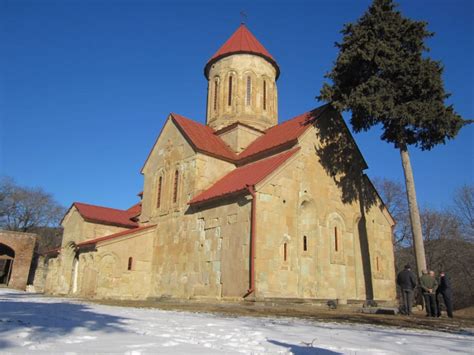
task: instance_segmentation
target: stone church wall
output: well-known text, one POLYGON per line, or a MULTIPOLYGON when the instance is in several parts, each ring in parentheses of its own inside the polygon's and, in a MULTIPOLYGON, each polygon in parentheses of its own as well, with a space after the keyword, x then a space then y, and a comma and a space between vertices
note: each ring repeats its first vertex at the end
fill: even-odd
POLYGON ((274 297, 328 299, 338 299, 342 302, 349 300, 365 300, 368 284, 373 298, 381 300, 393 300, 395 296, 393 250, 390 223, 377 205, 372 207, 365 217, 365 222, 361 229, 361 220, 360 207, 357 202, 343 204, 341 198, 341 192, 319 162, 314 149, 314 130, 310 129, 300 143, 302 148, 295 159, 291 161, 279 172, 258 189, 257 212, 257 298, 274 297), (362 229, 368 234, 369 252, 361 252, 361 240, 359 234, 362 229), (371 259, 369 273, 362 261, 368 257, 371 259), (370 278, 367 285, 365 281, 368 274, 370 278))
POLYGON ((144 299, 149 296, 152 282, 151 277, 153 250, 155 235, 155 229, 151 229, 129 236, 102 242, 95 247, 91 246, 89 250, 82 249, 77 253, 74 244, 69 244, 63 248, 59 257, 50 259, 47 263, 48 267, 45 285, 45 292, 50 294, 73 295, 91 298, 98 298, 105 299, 109 298, 122 299, 144 299))
POLYGON ((176 216, 182 214, 187 207, 187 202, 197 193, 212 185, 216 180, 234 168, 233 164, 195 152, 172 121, 169 119, 165 125, 149 157, 143 170, 144 178, 144 192, 142 204, 142 212, 140 218, 140 223, 155 223, 170 214, 174 212, 176 216), (175 172, 178 171, 179 175, 177 190, 177 201, 173 202, 175 172), (162 186, 159 194, 159 186, 160 176, 162 180, 162 186), (158 193, 160 196, 160 207, 157 206, 158 193))
POLYGON ((66 246, 69 242, 73 241, 77 243, 84 241, 86 237, 84 231, 84 226, 85 222, 75 207, 72 207, 68 213, 62 221, 62 225, 64 229, 63 232, 62 246, 66 246))
POLYGON ((73 292, 74 284, 73 285, 75 263, 77 262, 75 245, 83 241, 92 239, 116 233, 121 231, 128 230, 127 228, 88 222, 84 220, 75 207, 72 208, 62 223, 64 230, 61 251, 58 257, 52 258, 45 262, 47 273, 44 286, 45 293, 65 295, 73 292))
POLYGON ((140 217, 140 222, 157 223, 158 227, 154 246, 153 273, 153 290, 150 297, 164 297, 168 296, 179 297, 235 297, 242 296, 247 288, 248 278, 248 248, 249 229, 248 224, 250 209, 248 200, 225 202, 196 211, 187 205, 188 201, 199 192, 209 187, 216 181, 234 168, 233 164, 194 152, 173 123, 169 121, 163 130, 144 169, 145 184, 142 215, 140 217), (179 174, 176 203, 174 201, 174 175, 177 170, 179 174), (162 185, 160 191, 158 184, 161 175, 162 185), (160 204, 156 203, 160 194, 160 204), (238 276, 234 271, 239 270, 238 276), (225 279, 232 280, 225 283, 225 279))
POLYGON ((73 285, 72 294, 76 293, 85 297, 91 297, 105 299, 109 298, 120 299, 145 299, 150 295, 153 242, 155 235, 155 230, 151 229, 126 238, 115 239, 101 243, 96 247, 97 251, 79 254, 77 275, 73 275, 77 280, 77 287, 73 285))
POLYGON ((64 219, 62 225, 64 229, 62 244, 62 248, 66 245, 71 242, 79 243, 83 241, 127 230, 128 228, 89 222, 84 220, 75 207, 72 208, 64 219))
POLYGON ((218 298, 222 297, 233 298, 243 296, 248 287, 248 256, 250 203, 244 196, 235 201, 221 202, 220 204, 190 210, 185 214, 177 218, 171 215, 159 223, 159 229, 154 250, 154 297, 181 297, 185 298, 196 297, 218 298))
POLYGON ((155 222, 164 214, 181 206, 185 205, 183 189, 193 188, 194 184, 189 185, 189 172, 193 170, 195 165, 194 161, 196 154, 189 144, 174 124, 171 119, 168 119, 165 124, 161 133, 151 152, 149 157, 143 169, 144 179, 144 191, 142 203, 142 210, 140 218, 140 223, 155 222), (180 173, 178 192, 178 197, 183 200, 173 204, 173 190, 175 171, 180 173), (162 179, 162 185, 160 193, 160 206, 157 208, 158 190, 160 176, 162 179))

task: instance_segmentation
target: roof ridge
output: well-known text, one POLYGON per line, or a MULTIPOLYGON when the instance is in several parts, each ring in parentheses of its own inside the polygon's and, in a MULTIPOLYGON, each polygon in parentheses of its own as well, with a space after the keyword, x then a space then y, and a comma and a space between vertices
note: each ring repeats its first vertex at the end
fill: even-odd
POLYGON ((244 164, 238 166, 237 168, 240 168, 247 167, 253 164, 256 164, 267 161, 268 160, 277 158, 277 157, 290 152, 291 151, 295 151, 300 149, 299 147, 295 147, 295 148, 292 147, 285 150, 277 152, 275 154, 263 157, 260 159, 256 160, 252 160, 244 164))
POLYGON ((316 119, 322 116, 330 105, 325 104, 295 116, 287 120, 269 128, 261 133, 263 134, 250 143, 248 147, 238 154, 231 150, 219 135, 226 127, 216 131, 206 125, 185 116, 172 112, 170 115, 176 123, 180 130, 197 151, 228 161, 234 164, 243 166, 247 160, 260 160, 262 155, 272 155, 280 153, 284 148, 288 149, 295 144, 298 137, 306 131, 311 125, 312 119, 316 119), (183 120, 189 124, 204 130, 211 135, 214 142, 207 141, 203 143, 204 137, 190 137, 185 128, 180 124, 179 120, 183 120), (218 143, 218 148, 212 145, 218 143), (196 138, 199 142, 194 141, 196 138), (201 143, 201 147, 197 146, 201 143))
POLYGON ((61 223, 72 208, 75 207, 78 212, 82 217, 85 221, 109 225, 119 226, 127 228, 135 228, 139 225, 131 219, 136 216, 132 215, 133 211, 129 210, 125 210, 90 204, 79 202, 74 202, 69 209, 61 221, 61 223))
POLYGON ((128 211, 133 208, 137 206, 142 204, 141 200, 140 202, 138 202, 134 204, 124 211, 128 211))
POLYGON ((280 153, 236 168, 226 174, 206 189, 193 198, 187 203, 190 205, 206 202, 220 198, 224 196, 228 196, 246 190, 248 185, 256 185, 265 179, 273 172, 277 169, 298 151, 300 150, 300 146, 280 153), (252 169, 253 165, 259 165, 258 169, 252 169))
POLYGON ((170 112, 170 114, 173 118, 177 118, 176 117, 190 122, 194 124, 201 125, 199 126, 205 127, 211 131, 214 132, 214 130, 209 126, 193 119, 185 116, 181 114, 174 112, 170 112))
POLYGON ((212 156, 229 161, 233 163, 235 161, 237 156, 218 135, 216 135, 214 130, 210 127, 187 117, 175 113, 171 113, 172 120, 175 122, 178 128, 195 150, 206 153, 212 156), (205 131, 210 136, 202 137, 202 132, 196 131, 196 127, 205 131), (186 127, 180 120, 185 121, 190 127, 186 127))
POLYGON ((295 143, 299 136, 305 132, 311 125, 312 119, 316 119, 322 116, 328 107, 328 103, 314 109, 307 111, 269 128, 264 133, 264 134, 257 138, 244 150, 237 155, 237 162, 247 160, 265 153, 268 153, 274 150, 278 147, 284 147, 295 143))
POLYGON ((114 233, 104 236, 87 240, 79 243, 77 245, 78 247, 91 244, 95 244, 98 242, 106 240, 112 239, 126 235, 131 234, 158 226, 155 223, 154 225, 142 226, 128 230, 118 232, 114 233))
POLYGON ((99 208, 106 209, 114 210, 118 211, 125 212, 128 210, 126 209, 121 209, 110 207, 98 205, 96 205, 88 203, 81 202, 75 201, 77 202, 73 202, 73 205, 78 205, 76 204, 82 205, 99 208))
MULTIPOLYGON (((257 47, 258 49, 258 44, 255 43, 250 36, 248 36, 247 32, 241 31, 241 42, 244 42, 244 40, 249 48, 253 46, 257 47)), ((240 45, 243 46, 243 43, 240 45)))

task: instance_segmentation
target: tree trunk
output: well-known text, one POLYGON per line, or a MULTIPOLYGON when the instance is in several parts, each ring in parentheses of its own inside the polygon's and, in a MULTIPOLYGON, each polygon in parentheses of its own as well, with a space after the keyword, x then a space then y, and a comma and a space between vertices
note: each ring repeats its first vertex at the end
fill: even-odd
POLYGON ((412 232, 418 275, 421 275, 422 270, 426 270, 426 260, 422 232, 420 217, 416 196, 414 179, 408 150, 405 144, 404 146, 400 147, 400 152, 403 168, 405 179, 406 188, 412 232))

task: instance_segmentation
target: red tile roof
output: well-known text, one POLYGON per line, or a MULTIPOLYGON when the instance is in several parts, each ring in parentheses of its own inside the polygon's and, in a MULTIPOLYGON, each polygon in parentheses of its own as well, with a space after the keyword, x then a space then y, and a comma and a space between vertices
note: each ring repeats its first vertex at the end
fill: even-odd
POLYGON ((87 240, 77 244, 77 247, 82 247, 88 245, 92 245, 97 243, 100 242, 113 239, 127 235, 132 234, 139 232, 156 227, 156 225, 148 225, 150 226, 146 226, 135 228, 131 230, 127 230, 101 237, 89 240, 87 240))
POLYGON ((195 121, 175 113, 171 113, 172 119, 177 125, 177 126, 196 150, 227 160, 234 161, 237 157, 235 153, 231 151, 221 138, 215 135, 213 129, 208 126, 199 123, 195 121))
POLYGON ((138 224, 132 221, 131 218, 136 216, 132 214, 136 211, 122 210, 99 206, 87 204, 77 202, 73 202, 73 206, 75 206, 82 217, 87 221, 97 223, 110 225, 128 228, 134 228, 138 227, 138 224))
POLYGON ((275 153, 284 149, 288 149, 295 144, 299 136, 305 132, 308 127, 310 127, 313 120, 321 117, 329 106, 325 105, 314 110, 307 112, 280 124, 270 128, 261 136, 254 141, 243 151, 237 156, 216 133, 212 128, 175 113, 171 114, 172 119, 191 144, 197 151, 238 164, 245 163, 262 157, 263 154, 270 152, 275 153))
POLYGON ((128 209, 126 210, 130 215, 131 216, 130 218, 136 217, 136 216, 140 215, 142 207, 142 203, 140 202, 132 206, 128 209))
MULTIPOLYGON (((300 115, 280 124, 270 128, 253 142, 242 152, 238 155, 231 150, 212 128, 175 113, 170 113, 170 118, 190 144, 196 151, 239 165, 243 165, 270 155, 278 153, 291 148, 296 144, 298 139, 312 124, 315 119, 320 119, 329 107, 329 105, 325 105, 300 115)), ((151 155, 151 151, 144 165, 145 166, 151 155)))
POLYGON ((320 118, 325 111, 328 105, 324 105, 314 110, 302 114, 280 124, 272 127, 267 130, 264 135, 259 137, 247 147, 244 151, 239 154, 238 159, 242 161, 248 160, 250 157, 257 156, 264 152, 275 150, 279 148, 291 146, 295 144, 299 136, 300 136, 310 127, 313 120, 320 118))
POLYGON ((195 204, 211 200, 236 193, 246 190, 248 185, 255 185, 264 179, 273 172, 298 151, 300 148, 298 147, 280 154, 242 166, 232 171, 219 180, 209 188, 192 199, 188 204, 195 204))
POLYGON ((269 61, 275 68, 277 73, 276 75, 277 79, 279 75, 279 68, 275 60, 272 56, 266 49, 247 28, 243 23, 232 35, 211 58, 206 65, 205 70, 205 76, 208 78, 209 69, 213 63, 222 58, 237 53, 248 53, 257 55, 262 57, 269 61))

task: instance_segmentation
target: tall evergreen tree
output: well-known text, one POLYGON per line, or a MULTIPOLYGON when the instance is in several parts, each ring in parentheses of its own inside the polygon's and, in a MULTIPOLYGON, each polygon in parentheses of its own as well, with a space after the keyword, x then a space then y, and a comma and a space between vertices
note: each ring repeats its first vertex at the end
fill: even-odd
POLYGON ((326 76, 333 84, 325 83, 317 99, 329 102, 340 111, 350 111, 352 115, 350 122, 355 132, 366 131, 377 125, 381 125, 383 129, 381 139, 393 144, 400 152, 405 179, 418 272, 426 268, 426 263, 419 212, 416 198, 415 187, 408 149, 412 145, 428 151, 436 145, 454 138, 465 122, 454 110, 452 106, 445 104, 445 99, 449 97, 444 88, 442 78, 443 68, 441 62, 422 56, 428 49, 424 40, 433 36, 427 29, 427 23, 406 18, 396 9, 397 5, 391 0, 374 0, 366 12, 357 22, 344 25, 342 43, 335 43, 340 52, 332 69, 326 76))

